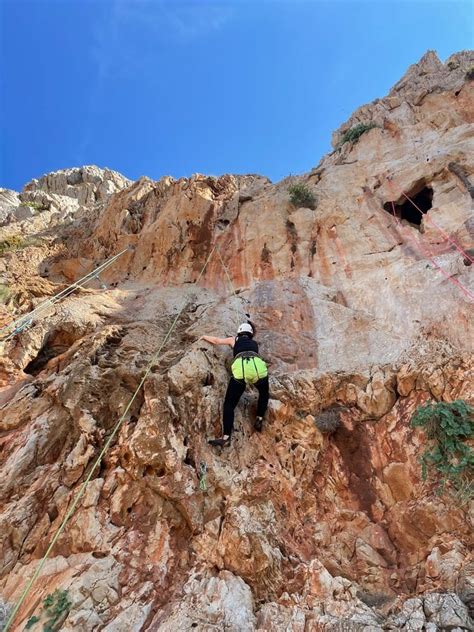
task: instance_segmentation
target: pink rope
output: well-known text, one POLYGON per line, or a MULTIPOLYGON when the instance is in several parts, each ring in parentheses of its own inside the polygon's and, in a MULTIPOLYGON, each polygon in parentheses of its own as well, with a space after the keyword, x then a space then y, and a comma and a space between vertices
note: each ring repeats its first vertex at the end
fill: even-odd
POLYGON ((440 233, 468 260, 472 263, 474 263, 474 259, 465 251, 459 246, 455 240, 451 238, 449 234, 442 228, 432 219, 424 213, 421 210, 411 198, 402 190, 401 192, 404 197, 414 206, 427 221, 437 228, 440 233))
MULTIPOLYGON (((415 244, 415 248, 426 258, 431 262, 433 266, 439 270, 447 280, 458 286, 469 298, 474 301, 474 294, 461 283, 453 277, 437 264, 433 257, 424 252, 420 242, 407 232, 405 232, 398 217, 397 216, 394 201, 391 201, 392 211, 400 232, 407 237, 415 244)), ((392 193, 393 198, 393 189, 391 180, 387 177, 392 193)))

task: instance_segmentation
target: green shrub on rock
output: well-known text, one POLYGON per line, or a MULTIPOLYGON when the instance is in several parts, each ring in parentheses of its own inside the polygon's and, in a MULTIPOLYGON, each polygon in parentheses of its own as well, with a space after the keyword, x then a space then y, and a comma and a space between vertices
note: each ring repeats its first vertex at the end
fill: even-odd
POLYGON ((6 304, 10 296, 10 291, 8 287, 4 284, 0 283, 0 304, 6 304))
POLYGON ((59 629, 61 624, 67 616, 71 608, 72 604, 67 590, 58 590, 44 598, 42 611, 39 616, 35 615, 31 616, 26 625, 26 629, 32 629, 36 624, 44 619, 43 628, 43 632, 53 632, 59 629))
POLYGON ((420 458, 422 466, 422 475, 425 480, 429 469, 434 469, 441 478, 441 491, 448 481, 460 495, 465 499, 473 497, 474 487, 474 451, 467 442, 474 437, 474 409, 462 399, 449 403, 428 403, 418 408, 412 417, 411 422, 412 427, 422 427, 430 443, 420 458))
POLYGON ((309 208, 313 210, 316 208, 317 201, 315 196, 308 187, 308 186, 302 183, 298 183, 288 187, 288 191, 290 196, 290 201, 296 208, 302 207, 309 208))
POLYGON ((19 250, 27 247, 34 246, 39 246, 43 245, 44 241, 42 238, 32 236, 25 238, 20 235, 16 234, 14 235, 9 235, 4 239, 0 241, 0 256, 8 252, 13 251, 19 250))
POLYGON ((47 210, 47 205, 46 207, 43 203, 32 201, 24 201, 23 200, 22 205, 27 206, 34 209, 35 210, 40 211, 47 210))
POLYGON ((20 235, 11 235, 0 241, 0 256, 9 251, 17 250, 25 246, 25 242, 24 238, 20 235))
POLYGON ((341 139, 340 144, 341 145, 348 142, 356 143, 363 134, 368 131, 378 126, 372 122, 370 123, 361 123, 351 128, 344 133, 341 139))

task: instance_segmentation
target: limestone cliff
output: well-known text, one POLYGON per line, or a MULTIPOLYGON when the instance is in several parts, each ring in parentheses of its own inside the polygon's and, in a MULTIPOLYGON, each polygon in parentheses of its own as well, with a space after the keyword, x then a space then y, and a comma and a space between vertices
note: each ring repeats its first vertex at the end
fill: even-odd
POLYGON ((473 82, 466 79, 474 54, 462 51, 442 64, 434 53, 427 53, 385 97, 361 108, 333 135, 334 150, 309 173, 274 183, 259 175, 128 180, 114 172, 91 167, 56 172, 27 184, 22 193, 0 190, 0 297, 0 319, 5 324, 71 284, 113 254, 130 247, 100 278, 54 305, 4 345, 0 366, 0 594, 6 606, 17 602, 119 418, 128 413, 18 613, 14 629, 21 630, 55 589, 67 590, 71 604, 61 621, 63 630, 168 630, 298 631, 339 630, 471 630, 474 583, 470 545, 472 506, 447 493, 439 494, 432 478, 423 481, 418 460, 427 438, 409 424, 413 411, 424 401, 474 400, 472 382, 473 302, 473 82), (249 389, 238 407, 232 447, 219 451, 206 446, 206 438, 219 432, 229 353, 198 340, 201 334, 232 335, 247 312, 257 324, 260 347, 271 368, 271 401, 262 434, 252 431, 256 394, 249 389), (315 198, 315 209, 291 205, 287 187, 303 183, 315 198), (337 405, 341 424, 331 435, 320 431, 320 412, 337 405), (126 406, 177 315, 177 323, 128 412, 126 406), (346 141, 347 132, 362 124, 366 130, 356 141, 346 141), (421 211, 414 210, 403 194, 415 200, 421 211))

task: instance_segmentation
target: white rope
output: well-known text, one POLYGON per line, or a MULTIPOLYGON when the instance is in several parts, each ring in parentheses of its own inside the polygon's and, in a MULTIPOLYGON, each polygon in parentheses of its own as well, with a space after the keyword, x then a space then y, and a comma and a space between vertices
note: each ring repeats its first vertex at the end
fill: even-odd
POLYGON ((26 326, 28 326, 34 318, 41 314, 41 312, 73 293, 77 288, 81 287, 107 268, 119 258, 123 254, 128 251, 128 247, 116 255, 112 257, 80 279, 71 284, 60 292, 52 297, 46 299, 30 312, 21 316, 7 325, 0 329, 0 337, 7 332, 9 332, 3 342, 7 342, 26 326))

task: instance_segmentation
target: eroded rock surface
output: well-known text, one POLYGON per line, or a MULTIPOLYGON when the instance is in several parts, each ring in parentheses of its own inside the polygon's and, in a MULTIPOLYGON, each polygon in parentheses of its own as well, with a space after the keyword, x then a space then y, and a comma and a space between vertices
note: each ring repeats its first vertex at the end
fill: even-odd
POLYGON ((434 479, 422 480, 418 459, 427 442, 422 432, 409 427, 412 413, 426 400, 473 402, 472 309, 472 253, 473 85, 463 77, 474 56, 464 51, 443 64, 430 52, 381 100, 361 108, 335 135, 337 145, 344 131, 361 122, 380 125, 325 157, 311 173, 275 184, 257 175, 128 181, 115 172, 89 167, 52 173, 27 185, 22 193, 0 193, 0 212, 30 201, 38 214, 0 227, 0 240, 17 233, 37 240, 0 257, 0 281, 7 289, 0 314, 4 324, 68 286, 111 255, 131 246, 100 278, 43 311, 42 317, 5 344, 0 362, 0 595, 6 604, 16 603, 119 419, 117 433, 20 610, 15 627, 20 631, 54 589, 67 590, 72 602, 63 630, 190 630, 275 631, 368 630, 471 630, 473 601, 472 508, 449 493, 439 495, 434 479), (261 349, 271 369, 271 401, 262 434, 252 431, 256 394, 250 388, 239 405, 231 448, 211 450, 205 438, 218 433, 230 352, 199 340, 201 334, 231 335, 248 311, 256 322, 261 349), (418 222, 393 218, 386 203, 403 204, 403 191, 414 197, 428 187, 432 205, 418 222), (287 186, 303 181, 318 198, 316 210, 291 206, 287 186), (338 410, 333 432, 321 432, 320 412, 338 410), (151 361, 151 370, 133 402, 129 403, 151 361))

